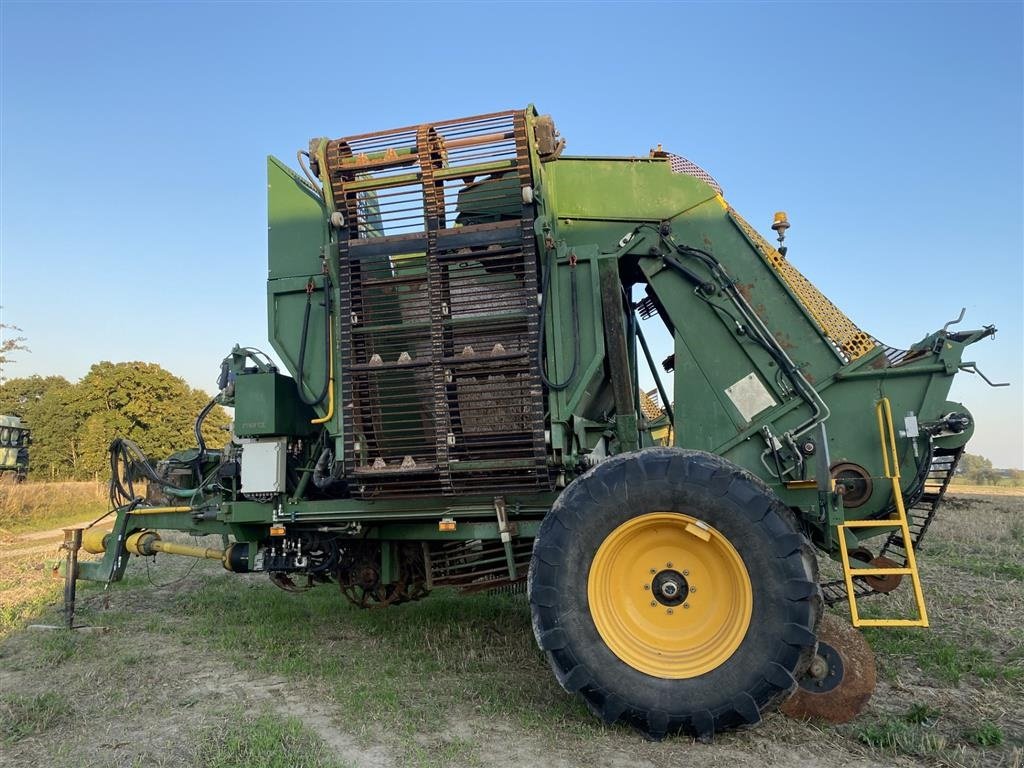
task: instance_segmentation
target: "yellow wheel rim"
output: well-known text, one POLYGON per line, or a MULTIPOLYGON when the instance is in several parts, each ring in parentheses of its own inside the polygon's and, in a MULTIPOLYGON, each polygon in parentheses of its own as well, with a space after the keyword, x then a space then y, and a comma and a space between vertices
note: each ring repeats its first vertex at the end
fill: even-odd
POLYGON ((730 542, 714 528, 688 515, 673 513, 647 513, 619 525, 600 546, 592 561, 588 581, 588 595, 591 615, 602 639, 618 658, 636 670, 660 678, 677 679, 694 677, 715 669, 731 657, 741 643, 749 626, 752 610, 752 589, 745 563, 730 542))

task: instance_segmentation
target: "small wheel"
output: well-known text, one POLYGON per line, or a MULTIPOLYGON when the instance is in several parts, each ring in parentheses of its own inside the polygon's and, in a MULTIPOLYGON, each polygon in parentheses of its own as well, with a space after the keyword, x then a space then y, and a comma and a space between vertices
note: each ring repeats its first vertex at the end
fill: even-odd
POLYGON ((667 448, 651 448, 607 460, 569 485, 545 518, 536 537, 528 584, 535 634, 562 687, 580 695, 594 713, 607 723, 626 721, 654 740, 681 730, 703 737, 730 728, 759 722, 762 711, 786 698, 812 659, 822 604, 813 549, 795 529, 788 508, 757 478, 719 457, 701 452, 667 448))
MULTIPOLYGON (((868 575, 863 577, 865 582, 875 591, 883 594, 891 592, 898 588, 903 578, 901 574, 891 574, 874 576, 868 575)), ((869 565, 879 569, 888 568, 899 568, 901 565, 888 557, 880 556, 870 560, 869 565)))
POLYGON ((861 633, 846 622, 832 615, 825 615, 819 627, 817 652, 805 676, 800 679, 798 690, 780 707, 783 714, 796 719, 819 719, 838 724, 848 722, 856 717, 868 703, 874 691, 876 683, 876 669, 873 652, 861 633))

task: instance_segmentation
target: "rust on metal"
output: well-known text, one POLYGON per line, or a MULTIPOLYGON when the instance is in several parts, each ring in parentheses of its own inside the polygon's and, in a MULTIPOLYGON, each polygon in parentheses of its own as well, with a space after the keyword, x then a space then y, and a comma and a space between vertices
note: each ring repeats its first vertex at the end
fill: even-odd
POLYGON ((533 184, 525 111, 508 111, 328 141, 324 179, 345 222, 339 247, 340 321, 337 355, 343 362, 341 378, 346 474, 357 479, 352 494, 363 499, 516 490, 533 491, 550 489, 544 434, 544 400, 537 362, 537 265, 532 206, 524 205, 522 188, 533 184))
POLYGON ((808 671, 795 692, 779 709, 787 716, 798 719, 818 719, 833 723, 845 723, 855 718, 867 704, 876 687, 876 668, 873 652, 860 632, 838 617, 827 614, 822 618, 818 631, 819 650, 808 671), (835 663, 836 655, 840 661, 835 663))
MULTIPOLYGON (((900 584, 903 578, 902 574, 887 574, 885 575, 867 575, 863 576, 865 583, 877 592, 882 593, 888 593, 894 591, 900 584)), ((898 563, 889 557, 879 556, 870 560, 869 565, 874 568, 885 569, 898 568, 903 567, 898 563)))

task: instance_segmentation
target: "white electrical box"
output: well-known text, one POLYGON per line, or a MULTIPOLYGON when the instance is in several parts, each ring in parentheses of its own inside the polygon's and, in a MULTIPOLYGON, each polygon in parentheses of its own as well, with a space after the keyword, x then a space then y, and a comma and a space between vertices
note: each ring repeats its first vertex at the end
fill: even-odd
POLYGON ((285 492, 287 437, 246 441, 242 444, 241 465, 241 490, 243 494, 276 493, 285 492))

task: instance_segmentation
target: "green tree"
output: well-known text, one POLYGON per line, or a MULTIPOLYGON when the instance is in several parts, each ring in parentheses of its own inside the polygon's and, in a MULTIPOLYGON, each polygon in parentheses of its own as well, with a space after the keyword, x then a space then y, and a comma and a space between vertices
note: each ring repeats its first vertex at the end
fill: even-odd
POLYGON ((61 378, 50 385, 26 413, 26 422, 32 430, 32 445, 30 449, 30 476, 37 479, 68 479, 81 475, 81 449, 79 432, 83 419, 77 406, 76 387, 61 378))
MULTIPOLYGON (((191 388, 182 380, 157 365, 139 362, 119 363, 102 362, 94 365, 86 376, 73 385, 60 376, 41 377, 37 376, 13 379, 0 386, 0 413, 19 415, 32 430, 30 465, 32 476, 39 479, 89 478, 98 473, 104 477, 108 470, 108 446, 116 436, 132 439, 155 461, 174 452, 195 445, 193 427, 196 416, 210 398, 202 392, 191 388)), ((203 436, 210 448, 220 447, 226 442, 229 417, 219 405, 211 411, 204 423, 203 436)))
POLYGON ((982 456, 965 453, 961 458, 958 472, 965 482, 976 485, 989 485, 997 483, 999 477, 990 460, 982 456))
POLYGON ((19 327, 8 324, 0 323, 0 383, 4 382, 3 371, 4 365, 11 361, 10 353, 18 351, 30 351, 24 343, 26 340, 24 336, 11 336, 5 338, 4 331, 13 331, 17 333, 21 331, 19 327))
MULTIPOLYGON (((93 365, 89 372, 75 387, 73 409, 80 421, 76 431, 79 439, 80 459, 74 473, 79 476, 106 472, 107 446, 118 435, 135 441, 145 453, 155 460, 195 444, 193 429, 195 418, 210 398, 204 393, 191 388, 181 378, 174 376, 156 364, 137 362, 118 363, 103 362, 93 365)), ((204 421, 203 436, 209 447, 221 447, 226 441, 229 418, 223 409, 217 405, 204 421)))
POLYGON ((34 376, 10 379, 0 385, 0 413, 18 416, 24 419, 30 419, 31 411, 43 398, 52 387, 59 386, 69 386, 69 382, 62 376, 34 376))
POLYGON ((0 413, 19 416, 32 431, 32 446, 30 450, 30 461, 31 473, 35 478, 68 478, 73 476, 77 458, 77 421, 68 404, 73 386, 62 376, 34 376, 11 379, 0 385, 0 413))

